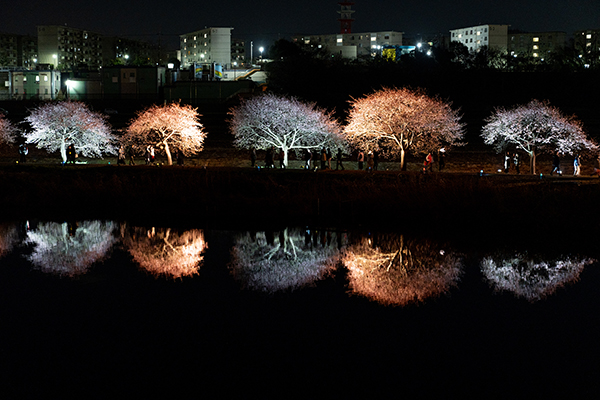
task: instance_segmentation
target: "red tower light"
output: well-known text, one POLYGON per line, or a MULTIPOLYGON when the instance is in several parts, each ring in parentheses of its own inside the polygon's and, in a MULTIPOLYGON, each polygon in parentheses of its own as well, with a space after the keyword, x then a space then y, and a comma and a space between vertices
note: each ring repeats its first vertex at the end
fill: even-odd
POLYGON ((356 3, 347 1, 342 1, 337 3, 341 6, 341 10, 339 11, 340 17, 337 21, 340 21, 341 27, 341 33, 343 34, 347 33, 351 33, 351 27, 353 19, 351 15, 355 12, 350 8, 356 3))

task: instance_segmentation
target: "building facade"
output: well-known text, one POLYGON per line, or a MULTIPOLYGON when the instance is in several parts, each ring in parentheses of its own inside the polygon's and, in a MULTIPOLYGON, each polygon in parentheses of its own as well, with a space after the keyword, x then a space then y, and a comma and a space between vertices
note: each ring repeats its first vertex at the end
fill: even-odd
POLYGON ((216 63, 225 66, 230 66, 232 62, 232 52, 231 32, 233 28, 225 27, 212 27, 180 35, 180 60, 182 68, 188 68, 196 64, 209 64, 216 63))
POLYGON ((484 25, 480 25, 458 29, 450 30, 450 41, 462 43, 472 52, 475 52, 486 45, 488 48, 503 51, 507 51, 508 25, 498 25, 486 24, 484 25))
POLYGON ((37 61, 37 38, 27 35, 5 34, 0 34, 0 67, 7 68, 21 68, 34 69, 37 61))
POLYGON ((584 62, 586 66, 596 66, 600 65, 600 29, 590 29, 584 30, 576 31, 574 35, 574 48, 578 55, 584 62))
POLYGON ((293 37, 293 41, 301 45, 324 49, 333 55, 337 55, 346 58, 371 57, 381 53, 383 46, 402 46, 402 32, 390 31, 384 31, 382 32, 358 33, 348 33, 317 35, 302 35, 293 37))
POLYGON ((159 46, 147 42, 119 37, 106 36, 102 38, 102 65, 104 66, 133 64, 138 65, 155 66, 160 60, 160 50, 159 46))
POLYGON ((8 72, 8 81, 10 97, 16 100, 27 100, 31 99, 48 100, 53 100, 57 98, 61 90, 61 75, 60 71, 54 70, 16 70, 8 72))
POLYGON ((68 70, 78 68, 86 68, 92 70, 98 70, 102 65, 102 35, 90 31, 64 26, 48 25, 38 26, 38 63, 52 65, 54 69, 59 69, 68 70))
POLYGON ((508 50, 510 55, 515 56, 527 56, 542 59, 549 53, 563 48, 566 44, 566 33, 564 32, 554 31, 556 32, 535 32, 531 33, 515 32, 510 32, 508 40, 508 50))

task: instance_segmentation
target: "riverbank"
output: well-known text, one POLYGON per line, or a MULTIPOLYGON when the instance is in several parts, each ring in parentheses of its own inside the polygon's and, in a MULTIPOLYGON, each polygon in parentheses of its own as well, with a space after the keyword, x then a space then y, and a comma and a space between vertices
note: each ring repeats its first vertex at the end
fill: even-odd
POLYGON ((378 226, 433 231, 441 229, 462 231, 475 229, 510 230, 526 229, 547 230, 572 228, 579 232, 597 227, 595 210, 600 200, 600 182, 598 178, 466 173, 434 173, 426 175, 416 172, 382 171, 371 173, 360 171, 318 171, 214 167, 203 168, 193 167, 89 165, 73 166, 29 166, 13 165, 0 168, 2 218, 90 219, 97 218, 138 220, 156 223, 199 224, 223 227, 229 226, 294 225, 378 226))

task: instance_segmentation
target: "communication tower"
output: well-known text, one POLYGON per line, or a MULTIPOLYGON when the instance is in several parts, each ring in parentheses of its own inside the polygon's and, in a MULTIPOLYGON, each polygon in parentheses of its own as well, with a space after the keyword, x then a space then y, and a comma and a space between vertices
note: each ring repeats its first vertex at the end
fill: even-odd
POLYGON ((342 1, 338 3, 341 7, 341 11, 338 11, 341 17, 337 20, 340 21, 341 27, 341 34, 351 33, 351 27, 353 20, 352 15, 355 11, 350 8, 356 3, 348 1, 342 1))

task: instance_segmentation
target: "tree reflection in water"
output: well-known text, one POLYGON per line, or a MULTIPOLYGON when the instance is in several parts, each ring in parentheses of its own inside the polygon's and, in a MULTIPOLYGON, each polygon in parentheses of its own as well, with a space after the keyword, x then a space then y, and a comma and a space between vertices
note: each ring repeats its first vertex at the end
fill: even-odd
POLYGON ((408 240, 403 235, 391 234, 382 234, 363 238, 356 244, 348 248, 343 254, 343 262, 349 271, 349 284, 352 291, 383 304, 403 306, 415 302, 422 302, 428 298, 441 295, 457 284, 463 268, 462 258, 455 254, 442 250, 439 245, 428 240, 408 240))
POLYGON ((13 223, 0 223, 0 258, 8 254, 17 243, 19 239, 17 224, 13 223))
POLYGON ((243 282, 245 287, 271 293, 288 289, 292 290, 318 281, 334 270, 339 260, 339 248, 343 239, 340 233, 329 231, 314 231, 299 229, 286 228, 276 234, 272 232, 245 233, 238 236, 232 251, 231 272, 236 279, 243 282))
POLYGON ((484 258, 481 263, 481 269, 489 284, 497 290, 504 290, 513 292, 516 296, 521 297, 533 302, 545 298, 567 283, 576 281, 585 266, 596 261, 590 258, 564 257, 551 260, 535 255, 529 255, 525 253, 517 253, 510 257, 499 255, 484 258))
POLYGON ((207 248, 203 230, 193 229, 180 232, 170 228, 151 228, 133 227, 129 228, 122 224, 121 231, 124 245, 135 261, 144 269, 156 276, 169 276, 173 278, 179 278, 196 275, 199 271, 204 252, 207 248))
POLYGON ((25 244, 33 245, 33 252, 26 258, 44 272, 73 277, 85 273, 92 264, 106 258, 116 239, 113 233, 116 227, 115 222, 89 221, 68 223, 40 222, 36 228, 28 231, 25 244))

